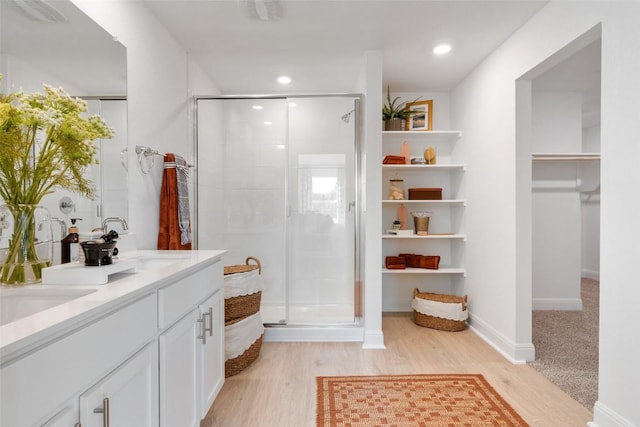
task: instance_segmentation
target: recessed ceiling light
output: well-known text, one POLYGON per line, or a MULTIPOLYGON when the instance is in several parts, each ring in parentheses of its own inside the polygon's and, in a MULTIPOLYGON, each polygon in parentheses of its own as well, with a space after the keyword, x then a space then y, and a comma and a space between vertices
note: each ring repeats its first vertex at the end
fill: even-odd
POLYGON ((253 109, 258 110, 262 110, 263 108, 263 107, 259 105, 256 105, 252 106, 253 109))
POLYGON ((451 46, 447 44, 441 44, 434 47, 433 52, 434 54, 441 55, 445 54, 451 51, 451 46))
POLYGON ((281 76, 277 78, 278 83, 283 84, 288 84, 291 82, 291 78, 287 76, 281 76))
POLYGON ((264 124, 267 125, 272 125, 272 122, 270 121, 265 121, 264 124))

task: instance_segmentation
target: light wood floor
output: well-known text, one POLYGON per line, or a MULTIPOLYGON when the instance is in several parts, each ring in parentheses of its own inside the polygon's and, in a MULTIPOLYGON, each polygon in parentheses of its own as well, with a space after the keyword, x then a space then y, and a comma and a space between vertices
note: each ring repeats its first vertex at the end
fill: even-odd
POLYGON ((414 324, 408 314, 384 314, 383 321, 386 350, 363 350, 360 343, 264 343, 259 357, 252 365, 238 375, 228 378, 201 427, 315 427, 315 376, 438 373, 480 373, 531 426, 555 427, 585 426, 593 418, 590 412, 526 364, 516 365, 509 362, 470 330, 450 333, 419 327, 414 324))

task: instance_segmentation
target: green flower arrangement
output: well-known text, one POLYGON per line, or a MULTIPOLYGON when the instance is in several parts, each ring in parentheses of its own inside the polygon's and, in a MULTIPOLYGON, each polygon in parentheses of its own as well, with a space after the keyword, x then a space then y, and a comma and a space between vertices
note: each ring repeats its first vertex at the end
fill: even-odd
POLYGON ((95 140, 113 138, 113 130, 97 115, 87 116, 87 104, 84 100, 70 97, 63 89, 44 85, 44 92, 28 94, 21 92, 5 94, 0 93, 0 171, 0 196, 14 218, 13 236, 9 243, 6 258, 0 269, 0 281, 4 284, 20 284, 28 281, 28 272, 24 270, 31 267, 36 281, 40 281, 42 268, 48 266, 49 261, 39 263, 35 248, 35 225, 33 221, 35 206, 39 204, 44 196, 58 189, 64 189, 90 199, 94 198, 95 188, 92 181, 83 175, 89 165, 98 163, 95 140))

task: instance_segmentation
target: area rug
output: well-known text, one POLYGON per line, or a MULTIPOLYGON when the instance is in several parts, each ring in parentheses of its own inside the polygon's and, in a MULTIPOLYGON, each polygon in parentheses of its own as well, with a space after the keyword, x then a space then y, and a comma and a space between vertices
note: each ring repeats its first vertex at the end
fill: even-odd
POLYGON ((317 427, 414 426, 474 426, 504 426, 515 427, 528 425, 505 401, 480 374, 438 374, 434 375, 336 376, 317 377, 317 427))

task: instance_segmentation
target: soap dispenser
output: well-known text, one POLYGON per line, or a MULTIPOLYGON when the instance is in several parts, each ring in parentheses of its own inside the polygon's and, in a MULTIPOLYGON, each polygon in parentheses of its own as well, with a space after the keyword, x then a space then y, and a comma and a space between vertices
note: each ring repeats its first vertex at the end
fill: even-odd
POLYGON ((78 261, 80 253, 79 252, 80 248, 79 243, 79 228, 75 225, 77 220, 81 220, 78 218, 71 218, 71 225, 68 230, 69 234, 61 240, 61 264, 78 261))

